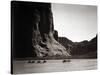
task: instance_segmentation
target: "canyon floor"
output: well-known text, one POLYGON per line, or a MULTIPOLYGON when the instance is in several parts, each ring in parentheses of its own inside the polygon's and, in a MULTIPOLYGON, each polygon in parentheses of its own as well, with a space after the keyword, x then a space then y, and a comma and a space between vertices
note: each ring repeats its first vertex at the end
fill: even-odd
MULTIPOLYGON (((64 62, 66 63, 61 62, 64 60, 45 60, 48 62, 44 63, 28 63, 28 60, 14 60, 13 63, 13 73, 16 74, 21 74, 34 73, 38 73, 53 72, 61 72, 74 71, 89 70, 93 70, 97 69, 97 59, 69 59, 72 61, 68 62, 64 62)), ((37 61, 36 59, 35 61, 37 61)))

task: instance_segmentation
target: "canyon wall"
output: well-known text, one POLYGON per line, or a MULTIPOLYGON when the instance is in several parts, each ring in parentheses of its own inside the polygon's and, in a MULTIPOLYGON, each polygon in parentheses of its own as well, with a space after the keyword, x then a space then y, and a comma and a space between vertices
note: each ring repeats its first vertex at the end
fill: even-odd
POLYGON ((53 15, 51 7, 51 4, 49 3, 30 2, 13 1, 11 3, 11 19, 12 27, 11 25, 12 29, 12 53, 13 57, 18 58, 35 57, 65 57, 70 56, 65 47, 60 44, 57 40, 58 40, 58 33, 55 29, 54 31, 53 16, 53 15))
POLYGON ((53 17, 52 9, 51 8, 51 4, 47 3, 49 4, 40 4, 38 5, 37 3, 37 7, 34 9, 32 10, 34 10, 33 15, 33 20, 34 18, 33 22, 33 26, 32 39, 33 52, 35 52, 37 57, 57 57, 57 56, 61 57, 70 56, 65 47, 60 44, 57 40, 58 34, 58 32, 54 30, 53 17))

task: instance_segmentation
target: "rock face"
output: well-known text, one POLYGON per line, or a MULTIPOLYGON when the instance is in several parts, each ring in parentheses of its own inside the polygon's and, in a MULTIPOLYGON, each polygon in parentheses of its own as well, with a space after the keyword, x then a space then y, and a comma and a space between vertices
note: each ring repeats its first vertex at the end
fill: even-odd
POLYGON ((72 41, 65 37, 58 37, 58 42, 60 43, 65 47, 69 54, 72 54, 70 53, 72 48, 74 44, 72 41))
POLYGON ((33 52, 35 52, 37 57, 53 57, 60 56, 58 57, 70 56, 67 51, 65 47, 63 46, 58 42, 57 41, 58 34, 57 31, 54 30, 53 19, 53 15, 51 9, 51 4, 47 3, 49 4, 41 4, 37 5, 37 7, 32 10, 34 10, 33 15, 33 20, 34 18, 33 23, 33 27, 32 36, 32 40, 33 52))
POLYGON ((72 49, 71 54, 74 55, 78 55, 83 56, 89 58, 96 58, 97 56, 97 36, 95 37, 89 41, 84 41, 77 43, 76 42, 72 49))
POLYGON ((49 3, 26 2, 16 1, 12 1, 11 4, 11 9, 12 17, 11 15, 12 21, 12 49, 13 57, 18 58, 37 57, 57 57, 57 56, 61 57, 65 56, 64 57, 70 56, 69 55, 65 47, 60 44, 57 40, 58 40, 58 33, 55 29, 54 31, 53 18, 53 16, 51 8, 51 4, 49 3))
POLYGON ((69 54, 71 54, 72 58, 97 58, 97 36, 95 37, 89 41, 85 40, 80 42, 73 42, 67 38, 65 37, 58 37, 58 41, 65 47, 69 54))

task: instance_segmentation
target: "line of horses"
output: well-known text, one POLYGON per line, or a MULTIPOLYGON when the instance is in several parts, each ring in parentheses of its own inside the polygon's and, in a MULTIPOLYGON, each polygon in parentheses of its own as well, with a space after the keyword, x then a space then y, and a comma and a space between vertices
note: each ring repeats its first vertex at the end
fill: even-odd
MULTIPOLYGON (((28 63, 46 63, 48 61, 44 60, 29 60, 28 63)), ((61 62, 65 63, 66 62, 70 62, 70 59, 65 60, 67 59, 65 59, 61 62)))

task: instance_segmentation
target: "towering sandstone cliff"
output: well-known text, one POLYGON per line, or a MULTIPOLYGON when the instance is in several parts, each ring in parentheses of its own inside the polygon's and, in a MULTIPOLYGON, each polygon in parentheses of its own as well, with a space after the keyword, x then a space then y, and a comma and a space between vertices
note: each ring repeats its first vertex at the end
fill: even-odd
POLYGON ((53 15, 51 7, 51 4, 49 3, 42 3, 30 2, 12 1, 12 5, 11 9, 12 15, 12 39, 13 37, 12 42, 12 50, 14 57, 28 57, 32 56, 37 57, 62 57, 67 56, 65 57, 69 56, 69 54, 64 46, 63 46, 59 43, 58 43, 57 39, 58 41, 58 33, 55 29, 54 31, 53 16, 53 15))
POLYGON ((33 20, 34 18, 33 23, 33 30, 32 34, 33 36, 32 38, 33 52, 35 52, 37 57, 50 57, 55 56, 53 57, 57 56, 61 56, 61 57, 65 56, 69 56, 69 54, 67 52, 66 48, 59 43, 54 39, 57 39, 58 35, 57 37, 57 31, 54 30, 53 19, 53 15, 51 9, 51 4, 47 3, 49 4, 41 4, 37 6, 37 7, 32 10, 34 10, 33 15, 33 20))

